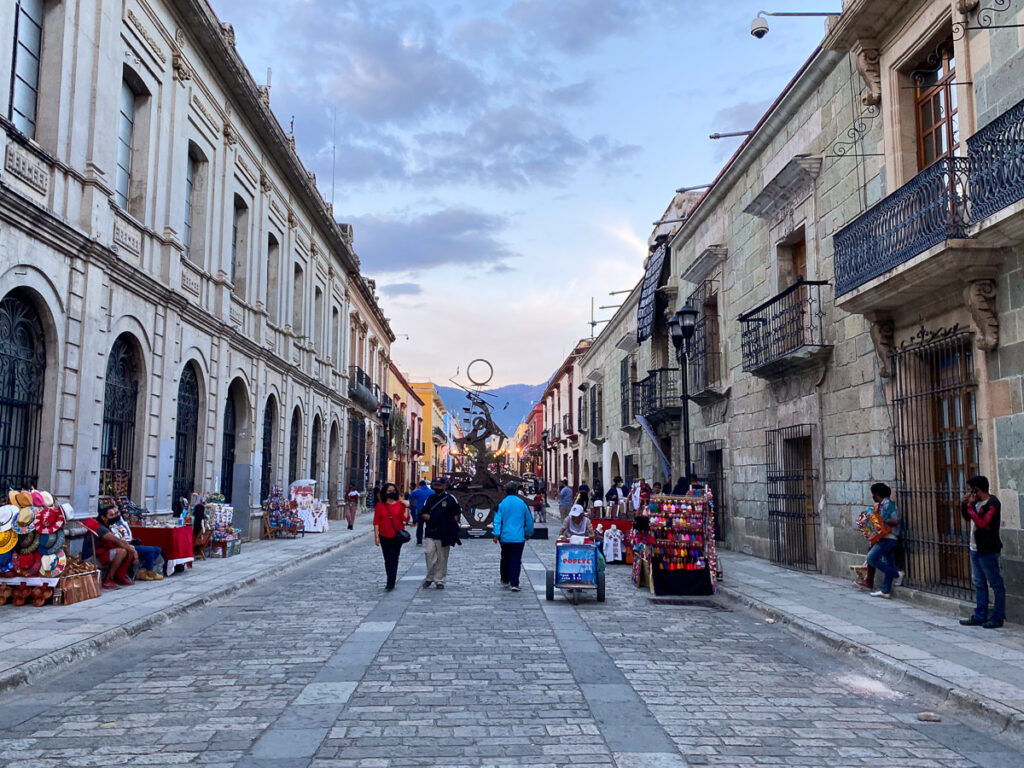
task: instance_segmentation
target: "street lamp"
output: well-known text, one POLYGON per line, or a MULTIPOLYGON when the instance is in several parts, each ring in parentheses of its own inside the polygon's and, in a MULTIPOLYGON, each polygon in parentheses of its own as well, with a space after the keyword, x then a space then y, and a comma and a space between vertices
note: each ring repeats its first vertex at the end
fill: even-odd
POLYGON ((682 412, 684 451, 684 465, 687 481, 689 481, 691 474, 689 403, 687 372, 687 357, 689 342, 693 337, 699 313, 694 307, 686 304, 675 313, 668 323, 670 336, 680 362, 682 389, 682 412))
POLYGON ((389 451, 388 447, 390 438, 389 432, 390 418, 392 411, 392 404, 389 396, 385 395, 378 407, 378 409, 382 424, 382 445, 380 454, 381 464, 382 486, 388 482, 388 461, 389 451))

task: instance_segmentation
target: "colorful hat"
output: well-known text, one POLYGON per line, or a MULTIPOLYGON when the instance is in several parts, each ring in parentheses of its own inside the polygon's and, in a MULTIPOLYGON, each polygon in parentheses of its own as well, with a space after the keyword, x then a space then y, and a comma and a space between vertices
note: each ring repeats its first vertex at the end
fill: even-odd
POLYGON ((19 536, 17 548, 18 553, 23 554, 35 552, 39 545, 39 534, 34 531, 19 536))
POLYGON ((35 518, 34 529, 41 534, 49 534, 54 533, 64 525, 64 518, 60 509, 56 507, 45 507, 38 510, 35 518))
POLYGON ((17 533, 24 534, 34 530, 34 522, 36 511, 34 507, 25 505, 20 507, 18 514, 13 522, 12 529, 17 533))
POLYGON ((4 554, 12 551, 18 543, 18 535, 13 531, 0 532, 0 554, 4 554))
POLYGON ((59 552, 55 554, 45 554, 41 556, 40 567, 41 576, 56 577, 61 575, 65 569, 67 564, 67 558, 64 552, 59 552))
POLYGON ((0 507, 0 532, 12 530, 13 522, 18 513, 18 508, 12 505, 4 505, 0 507))
POLYGON ((75 511, 73 507, 70 503, 65 502, 60 505, 60 507, 64 515, 66 521, 75 519, 75 511))
POLYGON ((41 507, 46 505, 42 492, 33 489, 30 493, 32 498, 32 505, 34 506, 41 507))
POLYGON ((45 534, 40 534, 38 550, 42 555, 50 555, 55 553, 61 549, 65 542, 65 532, 61 530, 55 533, 45 534))
POLYGON ((38 574, 41 562, 41 555, 37 552, 17 554, 14 559, 15 566, 20 575, 26 576, 30 576, 38 574))
POLYGON ((13 553, 6 552, 4 553, 0 553, 0 574, 6 574, 14 570, 13 553))
POLYGON ((55 506, 53 496, 47 491, 41 491, 42 499, 43 497, 44 506, 55 506))
POLYGON ((33 502, 31 492, 27 491, 17 491, 15 498, 15 502, 18 507, 29 507, 33 506, 33 502))

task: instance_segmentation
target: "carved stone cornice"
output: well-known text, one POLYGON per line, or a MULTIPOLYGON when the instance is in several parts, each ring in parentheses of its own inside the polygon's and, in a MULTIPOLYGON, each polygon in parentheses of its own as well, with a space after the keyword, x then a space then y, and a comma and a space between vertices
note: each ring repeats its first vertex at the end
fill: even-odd
POLYGON ((230 23, 222 22, 220 26, 222 36, 226 44, 233 48, 236 46, 236 40, 234 28, 230 23))
POLYGON ((136 15, 132 9, 128 9, 127 14, 128 19, 139 35, 146 43, 161 63, 166 63, 167 59, 166 54, 158 44, 156 40, 143 23, 136 15))
POLYGON ((867 107, 875 107, 881 105, 881 84, 880 49, 871 43, 863 43, 862 48, 857 57, 857 68, 868 89, 862 96, 862 103, 867 107))
POLYGON ((988 351, 997 347, 999 342, 999 319, 996 305, 997 299, 997 293, 995 281, 988 279, 969 281, 964 288, 963 296, 965 305, 971 315, 975 333, 975 345, 979 350, 988 351))
POLYGON ((681 275, 682 279, 688 282, 697 284, 703 281, 720 264, 725 261, 728 255, 728 249, 726 245, 716 244, 707 247, 681 275))
POLYGON ((957 0, 957 3, 956 7, 958 12, 963 15, 967 15, 975 10, 980 5, 980 0, 957 0))
POLYGON ((267 193, 271 192, 272 188, 272 184, 271 180, 269 176, 266 172, 261 170, 260 175, 260 187, 263 193, 267 193))
POLYGON ((870 326, 869 330, 878 362, 880 378, 887 379, 892 378, 892 357, 895 346, 895 325, 892 318, 884 316, 869 316, 870 326))
POLYGON ((192 79, 192 70, 185 62, 183 55, 180 51, 174 51, 172 55, 172 61, 173 77, 176 82, 183 82, 192 79))
POLYGON ((813 155, 798 155, 791 160, 784 167, 744 209, 745 212, 767 220, 772 220, 809 194, 822 166, 822 157, 813 155))

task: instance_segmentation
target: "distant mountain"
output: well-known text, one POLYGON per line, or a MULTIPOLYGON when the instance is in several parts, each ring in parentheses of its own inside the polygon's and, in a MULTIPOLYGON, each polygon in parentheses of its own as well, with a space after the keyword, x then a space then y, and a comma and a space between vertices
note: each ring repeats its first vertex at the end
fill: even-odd
MULTIPOLYGON (((542 396, 548 383, 534 385, 516 384, 485 390, 487 394, 494 396, 486 398, 490 405, 495 422, 511 437, 520 423, 526 419, 533 406, 542 396)), ((447 410, 461 417, 466 415, 463 409, 469 406, 465 391, 458 388, 435 385, 443 400, 447 410)))

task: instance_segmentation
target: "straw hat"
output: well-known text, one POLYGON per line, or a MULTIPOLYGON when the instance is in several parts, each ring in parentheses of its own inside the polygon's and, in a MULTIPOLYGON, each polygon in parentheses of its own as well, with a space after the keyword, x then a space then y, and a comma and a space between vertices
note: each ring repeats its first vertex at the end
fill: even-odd
POLYGON ((45 554, 41 556, 40 569, 41 576, 56 577, 61 575, 65 569, 67 564, 67 558, 64 552, 60 552, 53 554, 45 554))
POLYGON ((15 532, 21 534, 28 533, 34 529, 34 523, 36 512, 34 507, 26 505, 20 507, 18 514, 13 522, 12 527, 15 532))
POLYGON ((9 530, 7 531, 0 532, 0 554, 4 554, 12 551, 18 543, 18 535, 14 532, 9 530))
POLYGON ((15 496, 15 502, 18 507, 28 507, 33 506, 32 494, 28 491, 18 491, 15 496))
POLYGON ((48 506, 50 507, 55 506, 53 497, 51 493, 47 491, 41 491, 42 499, 43 497, 44 506, 48 506))
POLYGON ((21 554, 25 554, 33 552, 39 547, 39 534, 34 531, 19 536, 17 548, 17 552, 21 554))

